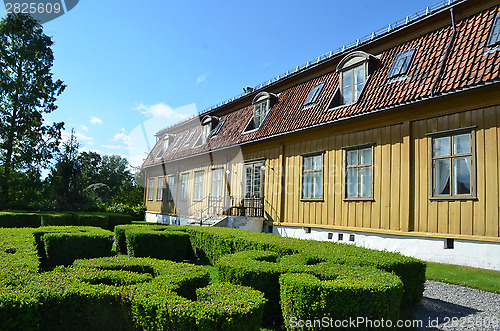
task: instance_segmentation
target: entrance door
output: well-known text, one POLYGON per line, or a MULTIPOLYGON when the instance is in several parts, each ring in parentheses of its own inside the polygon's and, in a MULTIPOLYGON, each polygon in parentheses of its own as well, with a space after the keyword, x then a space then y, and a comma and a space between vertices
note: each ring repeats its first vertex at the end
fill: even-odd
POLYGON ((245 164, 245 191, 244 204, 245 216, 251 216, 262 217, 263 211, 264 178, 264 161, 254 162, 245 164))

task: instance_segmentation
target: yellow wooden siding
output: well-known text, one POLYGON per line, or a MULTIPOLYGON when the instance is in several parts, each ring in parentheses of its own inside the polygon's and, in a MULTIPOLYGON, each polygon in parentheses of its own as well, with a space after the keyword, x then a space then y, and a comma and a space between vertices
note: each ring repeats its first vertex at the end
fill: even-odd
POLYGON ((500 219, 498 210, 500 205, 499 191, 500 165, 499 127, 500 123, 499 107, 489 107, 435 118, 416 121, 412 123, 412 131, 415 135, 413 143, 414 149, 414 169, 415 173, 413 187, 415 199, 412 210, 415 227, 415 231, 446 234, 499 237, 499 225, 500 219), (475 133, 476 191, 477 199, 463 200, 437 201, 429 200, 430 186, 429 158, 430 154, 429 148, 430 138, 426 136, 427 133, 468 127, 477 125, 475 133))
MULTIPOLYGON (((188 201, 178 203, 177 208, 181 210, 193 203, 194 172, 204 170, 203 196, 210 194, 211 180, 211 168, 224 167, 224 177, 230 180, 231 195, 242 196, 244 190, 245 162, 256 160, 265 160, 264 211, 268 221, 307 226, 343 227, 392 231, 473 236, 499 237, 500 203, 500 106, 481 109, 464 111, 448 115, 402 122, 382 127, 369 127, 357 132, 342 131, 336 135, 333 131, 286 137, 282 140, 245 146, 240 149, 214 155, 209 162, 185 162, 181 165, 171 167, 169 171, 176 173, 177 195, 180 189, 180 173, 189 172, 188 201), (431 179, 429 140, 428 133, 474 126, 475 125, 476 199, 455 201, 437 201, 429 199, 431 179), (344 201, 345 177, 345 151, 341 148, 366 143, 375 143, 373 150, 373 201, 344 201), (324 152, 323 163, 323 199, 318 201, 302 200, 302 155, 315 152, 324 152)), ((175 212, 172 205, 157 203, 155 190, 153 201, 147 201, 148 211, 175 212)))

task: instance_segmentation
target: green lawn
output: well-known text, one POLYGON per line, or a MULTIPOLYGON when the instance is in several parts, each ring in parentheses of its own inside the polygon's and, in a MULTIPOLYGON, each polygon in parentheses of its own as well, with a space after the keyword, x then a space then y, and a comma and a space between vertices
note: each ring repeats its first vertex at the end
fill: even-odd
POLYGON ((477 289, 496 293, 500 293, 500 272, 476 268, 453 265, 427 262, 426 279, 469 287, 477 289))

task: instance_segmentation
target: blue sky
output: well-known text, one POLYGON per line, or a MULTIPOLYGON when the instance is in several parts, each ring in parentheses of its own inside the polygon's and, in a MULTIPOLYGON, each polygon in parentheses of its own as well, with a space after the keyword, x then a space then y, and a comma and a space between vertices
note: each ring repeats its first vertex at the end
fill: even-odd
MULTIPOLYGON (((154 139, 155 132, 201 110, 241 93, 243 87, 256 85, 308 60, 355 40, 436 2, 436 0, 344 1, 325 0, 319 1, 170 1, 150 0, 146 1, 80 0, 79 4, 68 13, 44 25, 44 32, 53 38, 55 59, 53 71, 56 78, 62 79, 68 86, 58 100, 59 109, 45 118, 49 121, 65 121, 66 135, 74 127, 83 150, 94 150, 104 154, 119 154, 128 158, 132 165, 140 165, 154 139)), ((5 9, 2 5, 0 16, 5 17, 5 9)))

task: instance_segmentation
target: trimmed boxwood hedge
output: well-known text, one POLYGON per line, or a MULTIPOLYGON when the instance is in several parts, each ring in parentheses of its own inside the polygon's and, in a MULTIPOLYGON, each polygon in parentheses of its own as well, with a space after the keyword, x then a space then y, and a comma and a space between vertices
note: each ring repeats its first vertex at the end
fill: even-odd
POLYGON ((114 237, 112 232, 96 227, 77 227, 55 226, 53 227, 42 227, 34 230, 33 233, 37 247, 38 253, 44 266, 69 265, 76 259, 101 257, 110 255, 114 237))
POLYGON ((41 226, 41 219, 40 215, 35 213, 17 212, 10 212, 0 211, 0 227, 8 228, 27 227, 35 228, 41 226))
MULTIPOLYGON (((2 267, 0 285, 0 324, 23 329, 52 329, 72 326, 102 328, 100 323, 107 328, 183 330, 220 329, 226 328, 252 330, 257 329, 259 324, 250 324, 259 319, 265 299, 258 289, 262 290, 268 299, 269 313, 282 309, 286 324, 290 316, 316 318, 318 313, 327 316, 367 316, 396 318, 404 289, 403 300, 408 304, 418 302, 422 295, 426 263, 396 253, 382 252, 341 244, 284 238, 273 235, 222 228, 124 225, 116 227, 116 241, 120 252, 126 247, 127 237, 146 238, 153 235, 158 242, 150 249, 158 249, 161 240, 168 241, 173 238, 185 240, 187 234, 191 243, 176 251, 176 256, 192 250, 200 257, 217 263, 221 279, 235 284, 218 285, 204 290, 196 290, 208 284, 208 273, 203 267, 154 259, 123 256, 77 261, 70 267, 57 267, 54 271, 40 273, 36 271, 38 266, 37 249, 44 253, 45 247, 42 236, 68 231, 57 227, 50 233, 41 233, 31 229, 0 229, 0 247, 6 247, 0 253, 2 267), (235 303, 221 310, 217 308, 231 302, 235 303), (6 275, 17 270, 24 270, 12 276, 6 275), (198 278, 196 268, 200 268, 202 275, 198 278), (219 299, 216 292, 226 293, 219 299), (340 298, 353 303, 335 301, 340 298), (246 288, 241 285, 251 285, 254 289, 246 288), (281 296, 282 306, 276 304, 281 296), (21 239, 22 234, 32 239, 21 239), (25 249, 15 248, 25 244, 25 249), (29 233, 36 233, 36 238, 29 233)), ((70 228, 73 235, 84 228, 70 228)), ((277 318, 272 318, 270 324, 277 325, 277 318)))
MULTIPOLYGON (((57 267, 53 271, 36 274, 22 282, 22 286, 9 286, 2 284, 0 291, 0 324, 3 330, 53 330, 60 329, 83 330, 136 330, 140 329, 171 330, 259 330, 265 300, 262 293, 252 289, 230 284, 213 285, 203 288, 209 281, 208 271, 203 266, 144 258, 133 258, 124 256, 84 260, 78 260, 70 267, 57 267)), ((36 252, 33 241, 31 253, 36 252)))

